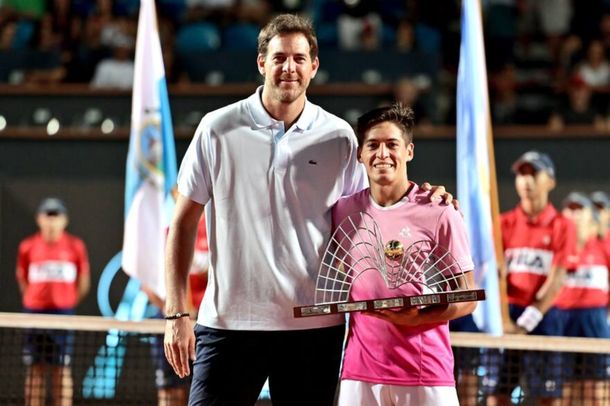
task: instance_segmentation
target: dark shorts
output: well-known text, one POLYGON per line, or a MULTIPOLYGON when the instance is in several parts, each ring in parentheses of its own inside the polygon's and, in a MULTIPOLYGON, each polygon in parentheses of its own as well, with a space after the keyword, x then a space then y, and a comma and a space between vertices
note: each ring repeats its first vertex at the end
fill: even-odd
MULTIPOLYGON (((586 308, 580 309, 560 310, 565 319, 565 336, 572 337, 601 338, 610 338, 610 329, 607 322, 608 310, 604 307, 599 308, 586 308)), ((566 353, 564 357, 565 359, 565 374, 567 379, 610 379, 610 357, 608 354, 574 353, 566 353)))
POLYGON ((228 405, 237 406, 254 404, 267 378, 272 402, 274 406, 302 405, 333 406, 338 379, 345 326, 306 330, 286 331, 246 331, 222 330, 196 325, 196 359, 193 365, 193 374, 189 401, 189 405, 228 405))
MULTIPOLYGON (((24 331, 23 361, 25 365, 44 364, 60 366, 66 366, 70 365, 74 347, 74 332, 70 330, 38 329, 28 329, 24 331)), ((61 310, 35 311, 27 308, 23 310, 25 313, 38 314, 67 315, 73 315, 75 310, 61 310)))
MULTIPOLYGON (((500 361, 502 356, 499 350, 495 349, 484 348, 452 347, 455 363, 455 376, 456 382, 461 383, 464 375, 477 375, 479 391, 484 394, 492 394, 498 382, 500 361)), ((481 331, 475 323, 472 314, 450 321, 449 326, 451 331, 459 332, 480 333, 481 331)))
POLYGON ((604 307, 599 308, 589 308, 565 310, 560 310, 565 319, 565 326, 564 335, 570 337, 606 338, 610 338, 610 330, 607 319, 608 315, 608 310, 604 307))
MULTIPOLYGON (((552 351, 534 351, 506 350, 503 354, 499 376, 495 393, 510 395, 517 385, 524 384, 523 390, 525 397, 544 398, 561 398, 564 372, 563 358, 561 353, 552 351), (523 381, 519 381, 522 376, 523 381)), ((532 335, 555 336, 562 336, 564 329, 564 318, 558 309, 551 307, 538 325, 531 333, 532 335)), ((526 308, 510 304, 509 311, 512 320, 516 321, 526 308)))

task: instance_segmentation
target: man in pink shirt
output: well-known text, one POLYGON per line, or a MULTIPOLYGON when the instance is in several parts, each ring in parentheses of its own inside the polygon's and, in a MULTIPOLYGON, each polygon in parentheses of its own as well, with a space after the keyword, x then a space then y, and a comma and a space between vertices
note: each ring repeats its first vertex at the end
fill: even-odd
MULTIPOLYGON (((345 354, 339 400, 339 406, 376 404, 381 405, 458 405, 458 401, 453 373, 453 356, 449 338, 448 321, 471 313, 477 305, 474 301, 445 305, 351 314, 348 338, 345 354)), ((460 213, 449 206, 431 202, 424 191, 407 178, 407 164, 414 156, 412 137, 414 119, 412 109, 398 105, 373 110, 359 118, 357 128, 358 158, 366 167, 370 188, 339 200, 333 209, 333 222, 335 226, 348 217, 364 212, 371 216, 379 227, 384 242, 396 240, 408 247, 417 241, 426 240, 446 248, 458 264, 450 272, 466 271, 466 277, 462 287, 474 287, 473 268, 465 228, 460 213)), ((408 283, 390 290, 379 272, 366 271, 357 277, 351 288, 351 300, 357 300, 422 294, 422 285, 408 283)))

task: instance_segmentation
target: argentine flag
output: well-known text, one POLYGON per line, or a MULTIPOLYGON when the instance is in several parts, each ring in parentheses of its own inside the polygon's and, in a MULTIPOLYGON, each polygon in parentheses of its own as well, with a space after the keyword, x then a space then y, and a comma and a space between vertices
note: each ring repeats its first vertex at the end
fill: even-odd
POLYGON ((134 83, 133 88, 130 140, 126 166, 125 212, 124 235, 122 257, 122 267, 126 273, 148 287, 161 298, 165 298, 164 267, 164 251, 167 227, 169 223, 165 209, 166 199, 171 198, 171 189, 176 184, 177 172, 176 159, 171 117, 156 15, 154 0, 141 0, 136 46, 134 83))
POLYGON ((467 226, 475 268, 475 277, 478 287, 486 289, 486 300, 478 305, 473 317, 480 329, 488 333, 498 335, 502 334, 502 326, 498 272, 495 253, 491 203, 491 182, 496 180, 491 178, 490 155, 492 139, 487 84, 487 79, 481 19, 481 10, 479 0, 462 0, 461 42, 457 88, 457 193, 467 226))

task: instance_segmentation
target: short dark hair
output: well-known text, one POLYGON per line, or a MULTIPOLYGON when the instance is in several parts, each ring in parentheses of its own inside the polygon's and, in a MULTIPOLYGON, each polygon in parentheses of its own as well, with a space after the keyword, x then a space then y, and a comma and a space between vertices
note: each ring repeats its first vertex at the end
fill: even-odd
POLYGON ((266 56, 270 40, 277 35, 281 35, 295 33, 302 33, 306 38, 310 47, 310 56, 313 61, 318 55, 318 47, 316 35, 310 20, 293 14, 280 14, 272 19, 260 32, 258 36, 258 54, 266 56))
POLYGON ((405 140, 406 144, 410 144, 413 139, 414 113, 412 109, 399 103, 392 104, 394 105, 374 109, 364 114, 358 118, 357 123, 356 134, 359 147, 362 147, 367 133, 372 127, 384 122, 391 122, 398 126, 402 133, 405 140))

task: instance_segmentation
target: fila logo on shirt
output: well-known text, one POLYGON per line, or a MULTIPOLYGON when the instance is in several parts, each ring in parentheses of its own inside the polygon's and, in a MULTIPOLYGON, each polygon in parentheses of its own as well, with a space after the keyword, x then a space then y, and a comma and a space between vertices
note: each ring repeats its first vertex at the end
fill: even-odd
POLYGON ((609 287, 608 280, 608 269, 606 265, 582 265, 577 268, 575 272, 568 272, 565 279, 564 286, 576 288, 585 288, 602 290, 607 292, 609 287))
POLYGON ((507 263, 507 268, 509 273, 528 273, 540 275, 547 275, 552 265, 553 254, 551 251, 531 248, 512 248, 506 250, 505 254, 507 263))
POLYGON ((59 282, 71 283, 76 280, 77 272, 75 264, 70 262, 56 261, 44 261, 46 262, 34 263, 29 266, 28 273, 28 280, 30 283, 59 282))

